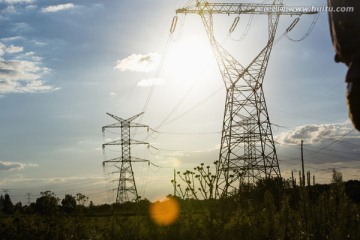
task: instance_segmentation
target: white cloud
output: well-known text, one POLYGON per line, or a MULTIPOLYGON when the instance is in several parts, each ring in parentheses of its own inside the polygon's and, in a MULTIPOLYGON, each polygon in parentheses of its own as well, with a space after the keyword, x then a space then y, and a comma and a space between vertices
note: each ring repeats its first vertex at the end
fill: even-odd
POLYGON ((160 55, 157 53, 149 53, 144 55, 142 54, 133 54, 124 59, 120 60, 118 60, 115 69, 119 69, 121 71, 130 70, 128 71, 143 72, 149 72, 155 70, 158 66, 160 62, 160 55))
POLYGON ((35 2, 32 0, 0 0, 0 3, 4 3, 8 5, 3 9, 2 10, 3 12, 12 14, 17 13, 17 9, 16 4, 26 4, 25 7, 25 9, 31 9, 31 7, 29 7, 34 5, 27 5, 35 2))
POLYGON ((5 53, 6 46, 0 42, 0 60, 2 58, 5 53))
POLYGON ((13 162, 0 161, 0 171, 7 171, 22 170, 27 167, 37 167, 40 165, 36 164, 31 164, 33 163, 28 164, 13 162))
POLYGON ((31 3, 34 1, 32 0, 3 0, 1 2, 7 3, 10 4, 27 3, 31 3))
POLYGON ((16 8, 12 5, 8 6, 4 9, 4 12, 9 13, 16 13, 16 8))
POLYGON ((26 32, 31 30, 32 28, 29 24, 22 22, 18 22, 20 23, 15 23, 13 28, 12 31, 16 33, 22 32, 26 32))
POLYGON ((23 48, 21 47, 11 45, 10 47, 5 46, 4 44, 0 43, 0 94, 11 93, 25 93, 48 92, 58 90, 56 87, 47 85, 41 80, 41 77, 50 72, 50 69, 41 66, 40 58, 36 56, 33 52, 26 53, 19 56, 15 56, 15 59, 6 60, 2 57, 8 53, 15 54, 23 51, 23 48), (30 58, 30 60, 22 60, 23 57, 30 58))
POLYGON ((10 41, 14 41, 19 40, 23 38, 22 36, 13 36, 15 37, 2 38, 1 41, 6 42, 10 41))
POLYGON ((5 49, 5 52, 10 53, 16 53, 21 52, 23 51, 23 47, 16 46, 12 45, 11 45, 5 49))
POLYGON ((67 10, 75 8, 75 5, 72 3, 65 3, 67 4, 53 5, 46 7, 42 8, 42 10, 41 11, 45 13, 52 12, 56 12, 60 11, 67 10))
POLYGON ((42 58, 38 56, 33 52, 25 52, 27 53, 22 54, 17 57, 19 59, 27 59, 35 62, 39 62, 43 59, 42 58))
POLYGON ((6 162, 0 161, 0 170, 5 171, 20 170, 24 169, 24 164, 11 162, 6 162))
POLYGON ((117 93, 113 92, 110 92, 109 95, 112 96, 117 96, 117 93))
POLYGON ((45 46, 46 44, 46 43, 38 41, 34 41, 34 44, 38 46, 45 46))
POLYGON ((160 78, 152 78, 148 79, 144 79, 140 81, 137 85, 138 86, 143 87, 147 87, 155 85, 161 85, 165 83, 165 80, 160 78))
POLYGON ((337 138, 347 133, 353 129, 352 125, 349 123, 337 123, 335 124, 319 124, 321 125, 312 124, 296 127, 296 130, 290 130, 279 135, 277 140, 279 143, 290 144, 299 144, 303 140, 308 144, 321 143, 327 141, 325 140, 333 139, 337 138))

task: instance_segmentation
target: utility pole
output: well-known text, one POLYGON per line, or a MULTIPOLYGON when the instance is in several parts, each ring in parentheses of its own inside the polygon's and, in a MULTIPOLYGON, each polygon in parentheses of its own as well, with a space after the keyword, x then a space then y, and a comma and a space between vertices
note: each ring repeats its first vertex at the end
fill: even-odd
POLYGON ((305 172, 304 165, 303 150, 303 140, 301 140, 301 153, 302 169, 302 183, 301 181, 302 186, 305 186, 305 172))
MULTIPOLYGON (((281 177, 277 154, 273 137, 272 130, 263 90, 263 82, 279 21, 280 15, 300 15, 313 13, 298 11, 287 11, 282 0, 273 0, 273 4, 239 3, 211 3, 205 0, 197 0, 196 4, 175 10, 177 14, 198 14, 201 18, 218 64, 226 89, 226 98, 219 158, 217 166, 216 198, 224 197, 234 194, 238 189, 241 180, 254 184, 258 180, 265 178, 281 177), (268 17, 268 36, 265 46, 255 58, 246 66, 241 65, 217 40, 214 33, 213 18, 214 14, 233 15, 237 16, 231 29, 235 28, 241 14, 263 15, 268 17)), ((289 30, 296 26, 294 22, 289 30)), ((170 30, 174 32, 174 25, 170 30)))
POLYGON ((134 162, 146 162, 150 163, 150 161, 148 160, 137 158, 131 156, 131 145, 138 144, 148 144, 148 143, 131 139, 131 128, 138 127, 143 127, 148 128, 148 126, 136 123, 131 122, 144 113, 141 113, 127 119, 123 119, 110 113, 106 113, 111 117, 117 121, 116 123, 102 127, 103 135, 107 128, 121 128, 121 140, 118 140, 106 143, 102 145, 104 151, 106 146, 121 146, 121 156, 113 159, 103 161, 103 168, 107 164, 111 164, 118 168, 120 175, 118 181, 117 195, 116 199, 116 203, 123 203, 129 201, 137 201, 139 198, 136 186, 132 164, 134 162))
POLYGON ((307 172, 307 186, 310 186, 311 184, 311 174, 309 170, 307 172))
POLYGON ((174 191, 173 195, 176 196, 177 196, 177 192, 176 187, 177 189, 176 175, 176 169, 174 169, 173 174, 173 181, 174 191))
POLYGON ((315 185, 315 175, 313 175, 313 185, 315 185))

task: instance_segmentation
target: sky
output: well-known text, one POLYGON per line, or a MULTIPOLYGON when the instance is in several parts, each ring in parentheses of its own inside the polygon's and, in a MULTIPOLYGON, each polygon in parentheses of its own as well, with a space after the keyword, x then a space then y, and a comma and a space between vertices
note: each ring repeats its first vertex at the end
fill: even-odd
MULTIPOLYGON (((126 119, 144 111, 136 121, 158 131, 140 128, 131 134, 134 139, 147 142, 154 148, 141 145, 132 147, 132 156, 150 160, 150 165, 146 162, 132 164, 139 195, 150 200, 156 200, 174 192, 171 183, 174 171, 184 171, 204 163, 210 166, 218 158, 225 98, 225 88, 204 28, 198 15, 179 15, 175 31, 171 36, 169 31, 176 9, 195 1, 179 0, 142 0, 130 1, 108 0, 80 0, 74 1, 50 0, 0 0, 0 192, 8 192, 14 202, 35 201, 42 191, 51 190, 61 198, 66 194, 82 193, 96 204, 115 202, 118 170, 110 165, 103 168, 102 161, 120 156, 121 148, 113 146, 102 149, 102 144, 119 139, 119 131, 112 129, 102 134, 101 127, 115 122, 106 112, 126 119)), ((345 98, 345 66, 334 62, 334 53, 331 42, 326 12, 321 12, 315 26, 307 38, 298 42, 289 40, 300 39, 306 34, 315 16, 304 15, 286 39, 283 34, 296 17, 281 16, 277 36, 278 42, 274 45, 264 82, 264 90, 282 175, 288 179, 293 171, 301 170, 300 141, 304 141, 305 168, 315 175, 317 183, 330 183, 333 168, 342 172, 344 180, 359 179, 360 167, 360 146, 359 133, 353 128, 348 119, 345 98)), ((241 15, 238 26, 230 36, 228 31, 236 16, 214 16, 215 33, 219 42, 244 65, 254 58, 266 41, 267 17, 241 15), (248 32, 245 27, 251 22, 248 32)), ((325 6, 326 0, 298 0, 295 5, 325 6)), ((284 4, 293 5, 295 1, 287 0, 284 4)))

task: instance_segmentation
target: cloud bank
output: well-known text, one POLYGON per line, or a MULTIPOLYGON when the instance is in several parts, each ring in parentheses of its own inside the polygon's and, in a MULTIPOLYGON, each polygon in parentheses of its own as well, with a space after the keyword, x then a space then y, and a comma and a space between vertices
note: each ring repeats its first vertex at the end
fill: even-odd
POLYGON ((279 135, 277 142, 284 144, 299 144, 303 140, 308 144, 321 143, 326 141, 330 139, 334 139, 340 137, 353 129, 352 125, 349 123, 338 123, 336 124, 319 124, 321 125, 312 124, 296 127, 296 129, 285 132, 279 135))
POLYGON ((35 164, 27 164, 12 162, 0 161, 0 171, 7 171, 22 170, 26 168, 24 167, 36 167, 39 165, 35 164))
POLYGON ((120 71, 124 71, 129 70, 127 71, 142 72, 150 72, 156 70, 160 62, 160 55, 157 53, 150 53, 146 54, 133 54, 124 59, 120 60, 118 60, 116 64, 115 69, 119 69, 120 71))

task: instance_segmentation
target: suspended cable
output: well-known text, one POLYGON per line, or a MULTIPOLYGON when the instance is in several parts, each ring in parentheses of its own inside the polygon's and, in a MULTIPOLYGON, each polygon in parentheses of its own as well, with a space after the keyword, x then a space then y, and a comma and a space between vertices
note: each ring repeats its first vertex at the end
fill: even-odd
POLYGON ((306 156, 314 155, 315 154, 325 149, 339 141, 343 138, 348 135, 355 130, 353 129, 352 129, 346 133, 338 138, 334 140, 334 141, 327 145, 319 149, 319 150, 309 154, 305 155, 306 156))
MULTIPOLYGON (((347 154, 359 156, 359 154, 358 153, 346 152, 337 150, 329 149, 322 149, 321 147, 317 147, 309 145, 304 145, 307 147, 323 150, 329 151, 337 153, 347 154)), ((346 159, 358 161, 360 160, 359 158, 355 158, 347 157, 339 155, 335 155, 333 154, 331 155, 327 153, 317 152, 317 154, 320 154, 330 156, 340 157, 344 159, 346 159)), ((301 148, 298 146, 287 144, 276 142, 278 144, 285 146, 286 146, 294 148, 299 149, 301 148)), ((307 150, 312 152, 314 152, 311 150, 307 150)))
POLYGON ((193 111, 200 106, 206 102, 210 99, 212 98, 222 90, 223 90, 223 87, 217 89, 205 98, 196 104, 180 114, 173 118, 165 122, 163 121, 164 122, 155 129, 158 129, 165 125, 167 125, 183 117, 189 113, 193 111))
MULTIPOLYGON (((222 87, 218 89, 206 98, 183 113, 172 119, 168 120, 175 112, 185 100, 188 96, 197 81, 194 81, 194 82, 190 87, 185 94, 176 105, 162 121, 159 125, 155 127, 155 130, 157 130, 163 126, 175 121, 184 116, 198 107, 210 99, 223 89, 223 87, 222 87)), ((225 37, 223 41, 224 44, 227 41, 228 37, 225 37)), ((190 0, 189 3, 191 2, 190 0)))
POLYGON ((292 24, 286 31, 284 36, 289 40, 295 42, 299 42, 305 39, 309 36, 318 20, 319 16, 319 14, 315 14, 314 20, 312 22, 308 30, 307 31, 304 36, 299 39, 294 39, 289 36, 288 33, 292 30, 299 20, 299 18, 295 19, 295 20, 292 24))
MULTIPOLYGON (((171 31, 166 42, 164 50, 163 50, 159 65, 156 71, 155 78, 154 76, 153 81, 150 89, 143 107, 142 112, 146 112, 146 111, 148 107, 153 93, 156 85, 155 82, 159 76, 163 66, 168 50, 171 40, 171 36, 172 34, 171 31)), ((145 114, 144 114, 140 116, 137 123, 140 124, 145 114)), ((176 25, 177 19, 176 17, 176 20, 173 19, 172 25, 176 25)), ((132 136, 136 135, 137 129, 138 128, 136 128, 132 135, 132 136)), ((176 2, 175 7, 177 4, 176 2)))
MULTIPOLYGON (((153 82, 148 94, 147 98, 143 107, 142 112, 146 112, 156 85, 155 82, 157 78, 158 78, 160 73, 166 56, 170 43, 170 35, 166 43, 166 45, 163 51, 159 66, 158 67, 155 76, 153 80, 153 82)), ((140 116, 138 123, 142 123, 141 122, 143 118, 144 114, 140 116)))
POLYGON ((220 149, 211 149, 195 150, 188 150, 172 149, 167 149, 155 147, 150 145, 150 148, 152 148, 159 151, 175 152, 207 152, 211 151, 218 150, 220 149))
POLYGON ((168 132, 158 131, 154 129, 150 128, 150 130, 156 133, 162 134, 177 135, 204 135, 217 134, 221 133, 220 131, 214 132, 195 132, 191 133, 187 132, 168 132))

